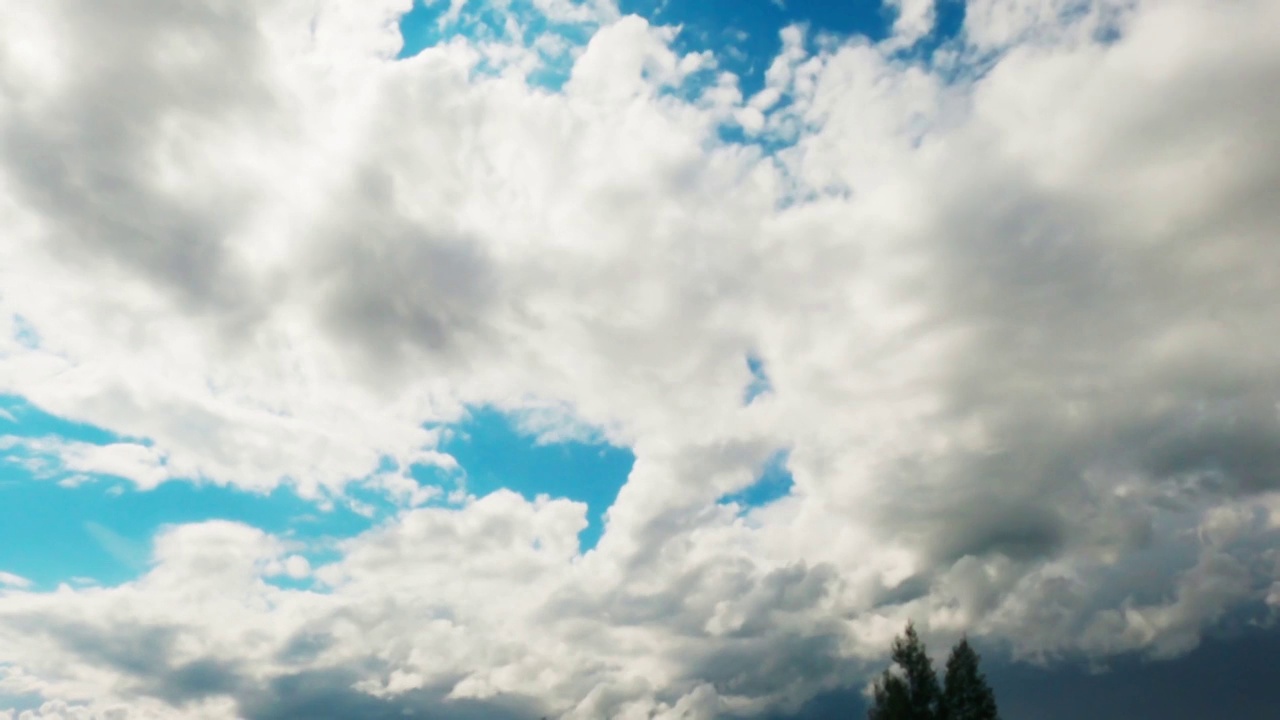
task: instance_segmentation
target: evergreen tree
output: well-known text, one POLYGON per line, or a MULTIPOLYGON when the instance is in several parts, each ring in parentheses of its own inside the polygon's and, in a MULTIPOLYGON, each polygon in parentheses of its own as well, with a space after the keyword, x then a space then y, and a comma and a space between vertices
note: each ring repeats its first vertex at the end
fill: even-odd
POLYGON ((942 693, 930 659, 912 624, 908 623, 904 637, 895 638, 892 649, 892 661, 900 668, 898 674, 888 672, 875 684, 873 705, 868 714, 869 720, 936 720, 940 718, 942 693))
POLYGON ((874 688, 874 702, 868 713, 869 720, 906 720, 911 717, 910 713, 909 698, 906 683, 902 678, 886 670, 880 680, 876 681, 874 688))
POLYGON ((954 647, 947 661, 942 703, 945 720, 998 720, 999 716, 994 695, 979 667, 979 656, 968 643, 965 637, 954 647))

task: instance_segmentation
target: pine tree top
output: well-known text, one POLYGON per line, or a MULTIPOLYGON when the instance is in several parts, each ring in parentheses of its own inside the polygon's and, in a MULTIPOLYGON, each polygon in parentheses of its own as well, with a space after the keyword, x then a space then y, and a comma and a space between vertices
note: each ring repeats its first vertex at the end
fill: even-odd
POLYGON ((946 663, 945 678, 941 686, 925 647, 912 623, 908 623, 903 635, 893 639, 891 658, 898 672, 886 671, 874 684, 873 704, 868 713, 869 720, 999 720, 995 697, 979 667, 980 657, 965 636, 954 646, 946 663))

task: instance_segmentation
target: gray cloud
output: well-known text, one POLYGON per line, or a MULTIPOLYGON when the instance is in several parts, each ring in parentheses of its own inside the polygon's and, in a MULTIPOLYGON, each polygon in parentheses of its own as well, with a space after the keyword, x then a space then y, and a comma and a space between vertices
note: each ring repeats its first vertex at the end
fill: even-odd
POLYGON ((320 321, 343 345, 361 351, 360 360, 384 372, 400 370, 420 357, 461 361, 483 348, 499 350, 492 340, 491 315, 501 299, 500 277, 479 242, 417 225, 403 217, 406 189, 398 189, 395 177, 371 168, 354 178, 358 188, 340 199, 341 215, 325 221, 327 227, 316 229, 324 238, 308 281, 318 285, 320 321))
POLYGON ((311 671, 275 678, 264 687, 246 694, 239 702, 240 714, 249 720, 285 720, 302 717, 330 720, 425 718, 444 720, 532 720, 541 717, 537 701, 530 698, 497 698, 489 700, 449 700, 445 698, 450 688, 432 688, 412 691, 387 697, 377 697, 351 688, 359 676, 351 671, 332 669, 311 671))
POLYGON ((93 663, 107 666, 134 676, 155 676, 167 670, 172 649, 178 630, 173 627, 145 626, 127 623, 105 627, 97 627, 82 623, 66 623, 57 618, 35 616, 17 619, 19 624, 44 631, 68 649, 93 663))
MULTIPOLYGON (((53 617, 29 616, 8 619, 10 623, 48 636, 88 665, 115 671, 127 676, 131 692, 159 699, 176 709, 209 698, 233 698, 241 716, 253 720, 306 717, 339 720, 362 718, 434 718, 457 720, 496 718, 503 720, 528 720, 546 714, 536 698, 504 697, 481 700, 448 698, 452 683, 385 695, 374 695, 354 688, 359 681, 388 670, 384 663, 369 660, 350 665, 279 674, 260 682, 244 676, 242 662, 208 658, 175 662, 175 645, 194 630, 175 626, 142 625, 129 621, 103 628, 53 617)), ((283 652, 296 662, 315 656, 315 648, 301 649, 296 639, 283 652)), ((315 643, 306 635, 301 644, 315 643)))
POLYGON ((160 699, 174 706, 181 706, 193 701, 237 692, 247 682, 240 675, 236 662, 207 658, 181 662, 175 660, 175 645, 183 636, 183 627, 147 625, 128 620, 100 626, 66 620, 56 616, 31 615, 8 619, 11 625, 46 636, 86 663, 118 672, 126 677, 135 692, 160 699))
POLYGON ((194 700, 233 693, 246 682, 238 673, 234 663, 210 659, 190 661, 172 668, 155 680, 147 692, 174 705, 181 705, 194 700))
POLYGON ((6 113, 0 124, 0 164, 19 198, 52 222, 49 246, 66 261, 92 271, 115 267, 144 276, 169 292, 174 299, 196 311, 238 306, 256 291, 225 244, 249 208, 249 199, 232 184, 215 176, 204 144, 218 139, 219 124, 251 121, 273 104, 260 79, 263 52, 254 15, 243 8, 196 3, 114 1, 110 2, 51 2, 48 12, 58 43, 54 50, 66 80, 52 87, 24 84, 14 68, 0 82, 10 97, 24 101, 24 113, 6 113), (165 163, 206 168, 199 195, 167 188, 161 179, 165 163))

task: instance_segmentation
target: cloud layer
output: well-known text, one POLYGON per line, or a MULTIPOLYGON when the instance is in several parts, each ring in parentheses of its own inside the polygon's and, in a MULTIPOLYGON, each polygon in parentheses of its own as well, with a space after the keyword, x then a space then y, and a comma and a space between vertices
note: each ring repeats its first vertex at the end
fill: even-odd
POLYGON ((1278 100, 1280 7, 1265 0, 969 0, 963 32, 923 61, 906 49, 933 25, 931 3, 905 2, 892 39, 817 41, 790 27, 761 94, 745 99, 711 56, 673 50, 674 31, 605 8, 547 1, 534 6, 591 34, 561 91, 527 82, 544 57, 526 45, 455 38, 400 61, 397 21, 409 2, 53 0, 0 8, 0 322, 0 391, 120 435, 104 447, 42 438, 4 441, 72 473, 114 473, 138 484, 201 481, 339 502, 355 481, 402 487, 413 463, 440 464, 437 427, 473 405, 554 410, 538 429, 553 438, 593 427, 637 456, 597 550, 579 554, 582 504, 506 493, 404 511, 322 559, 252 527, 220 522, 172 527, 156 538, 151 570, 121 587, 33 591, 22 577, 0 575, 0 694, 46 702, 16 717, 430 717, 707 718, 792 710, 821 690, 858 682, 908 616, 941 640, 966 632, 1022 658, 1184 653, 1224 617, 1269 616, 1280 603, 1280 249, 1278 100), (791 495, 759 509, 716 502, 746 487, 780 449, 796 482, 791 495), (749 357, 766 369, 771 389, 744 405, 749 357), (740 127, 750 142, 727 142, 724 127, 740 127))

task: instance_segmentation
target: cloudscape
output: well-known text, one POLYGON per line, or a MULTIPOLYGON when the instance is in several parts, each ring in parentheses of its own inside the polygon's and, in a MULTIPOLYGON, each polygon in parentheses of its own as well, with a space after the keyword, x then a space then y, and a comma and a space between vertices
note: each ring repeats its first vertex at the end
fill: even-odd
POLYGON ((1280 643, 1280 16, 1272 0, 10 0, 0 3, 0 717, 5 720, 379 718, 627 720, 861 719, 894 639, 910 621, 935 654, 966 638, 978 648, 1007 720, 1280 717, 1274 662, 1280 643))

